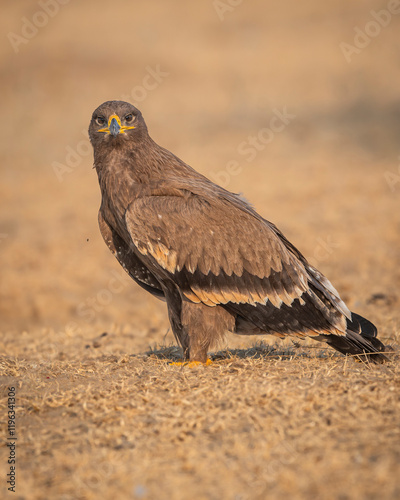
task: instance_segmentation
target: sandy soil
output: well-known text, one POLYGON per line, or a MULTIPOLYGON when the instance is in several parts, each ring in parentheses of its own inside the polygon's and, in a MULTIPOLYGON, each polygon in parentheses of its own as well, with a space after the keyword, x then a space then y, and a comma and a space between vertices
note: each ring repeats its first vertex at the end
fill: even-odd
POLYGON ((241 192, 329 277, 349 307, 377 323, 381 338, 398 350, 400 322, 400 181, 399 14, 395 13, 395 2, 306 1, 277 4, 261 2, 115 2, 97 1, 53 3, 49 16, 38 3, 23 0, 2 5, 1 86, 2 90, 0 216, 0 286, 1 406, 0 497, 24 499, 233 499, 295 498, 390 499, 400 498, 400 389, 397 353, 390 365, 370 367, 350 361, 318 344, 230 336, 211 367, 179 368, 167 364, 180 356, 168 327, 165 306, 130 281, 103 243, 96 223, 100 196, 86 132, 92 110, 105 100, 121 98, 136 103, 143 113, 153 138, 215 181, 236 192, 241 192), (7 388, 13 385, 17 393, 17 495, 7 492, 7 388), (270 131, 275 118, 284 114, 281 131, 270 131), (346 60, 343 43, 356 47, 346 60))

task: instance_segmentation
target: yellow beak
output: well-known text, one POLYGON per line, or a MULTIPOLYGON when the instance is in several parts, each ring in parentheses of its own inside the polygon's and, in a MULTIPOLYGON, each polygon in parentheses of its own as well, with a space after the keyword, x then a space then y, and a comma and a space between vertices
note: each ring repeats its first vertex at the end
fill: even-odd
POLYGON ((100 129, 97 131, 102 132, 115 136, 125 133, 126 130, 133 129, 136 127, 132 126, 122 126, 121 121, 118 115, 114 114, 109 117, 108 123, 108 127, 106 128, 100 129))

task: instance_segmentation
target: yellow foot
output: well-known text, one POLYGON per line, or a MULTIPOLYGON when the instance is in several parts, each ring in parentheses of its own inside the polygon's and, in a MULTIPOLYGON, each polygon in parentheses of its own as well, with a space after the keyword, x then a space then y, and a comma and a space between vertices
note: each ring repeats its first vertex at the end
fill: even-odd
POLYGON ((203 365, 204 366, 208 366, 212 364, 212 360, 208 358, 206 362, 205 363, 198 361, 189 361, 177 362, 173 362, 169 363, 170 365, 175 366, 182 366, 180 367, 186 366, 190 368, 203 365))

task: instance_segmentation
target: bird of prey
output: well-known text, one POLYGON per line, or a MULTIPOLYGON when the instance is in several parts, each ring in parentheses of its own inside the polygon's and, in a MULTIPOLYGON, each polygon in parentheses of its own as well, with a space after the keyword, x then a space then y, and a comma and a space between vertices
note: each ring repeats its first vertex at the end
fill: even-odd
POLYGON ((209 348, 219 342, 228 331, 240 334, 272 334, 282 338, 287 336, 310 337, 326 343, 342 353, 379 363, 387 359, 383 353, 385 346, 378 340, 376 327, 363 317, 350 311, 326 277, 308 262, 304 256, 289 242, 276 226, 258 214, 247 201, 215 184, 151 139, 141 112, 131 104, 121 101, 106 101, 93 112, 88 133, 94 150, 94 166, 97 172, 102 198, 99 214, 100 231, 108 247, 134 281, 153 295, 166 301, 172 330, 183 351, 185 360, 206 363, 209 348))

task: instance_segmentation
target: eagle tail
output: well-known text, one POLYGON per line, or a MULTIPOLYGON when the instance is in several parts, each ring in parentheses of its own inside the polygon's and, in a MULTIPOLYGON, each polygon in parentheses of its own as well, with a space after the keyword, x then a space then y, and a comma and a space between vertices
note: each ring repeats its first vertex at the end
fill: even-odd
POLYGON ((362 360, 372 362, 378 364, 389 360, 383 353, 391 348, 387 347, 377 338, 377 328, 369 321, 356 313, 352 313, 352 319, 347 321, 347 328, 345 336, 333 335, 326 336, 325 340, 331 347, 344 354, 358 357, 362 360))

